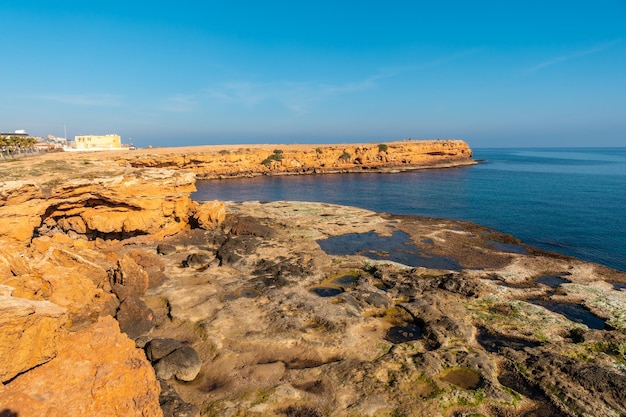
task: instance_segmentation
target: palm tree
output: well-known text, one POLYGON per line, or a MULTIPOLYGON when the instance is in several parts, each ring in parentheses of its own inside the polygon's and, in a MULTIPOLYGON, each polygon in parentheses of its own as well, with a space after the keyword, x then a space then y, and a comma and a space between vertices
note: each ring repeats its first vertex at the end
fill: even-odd
POLYGON ((32 137, 8 136, 0 137, 0 148, 2 155, 3 159, 9 156, 13 157, 17 153, 28 152, 32 151, 36 142, 36 139, 32 137))

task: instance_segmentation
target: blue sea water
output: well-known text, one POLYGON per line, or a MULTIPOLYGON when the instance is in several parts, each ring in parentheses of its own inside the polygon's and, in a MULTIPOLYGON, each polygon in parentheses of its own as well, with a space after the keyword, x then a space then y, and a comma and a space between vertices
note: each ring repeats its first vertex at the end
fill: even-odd
POLYGON ((255 178, 197 182, 198 191, 191 197, 197 200, 243 201, 248 200, 270 201, 283 200, 316 201, 355 206, 382 212, 467 220, 514 235, 528 244, 626 271, 626 148, 571 148, 565 149, 526 148, 522 149, 474 149, 474 159, 484 161, 478 165, 445 169, 431 169, 392 174, 369 173, 255 178))

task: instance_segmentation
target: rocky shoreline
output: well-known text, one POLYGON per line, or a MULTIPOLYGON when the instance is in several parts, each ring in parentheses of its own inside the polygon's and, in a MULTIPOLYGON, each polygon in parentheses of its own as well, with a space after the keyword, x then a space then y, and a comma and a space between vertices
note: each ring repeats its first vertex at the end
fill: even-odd
POLYGON ((621 415, 626 414, 626 273, 528 247, 513 237, 470 223, 384 214, 355 208, 316 203, 192 202, 195 178, 397 170, 472 163, 471 151, 463 141, 405 141, 386 144, 307 146, 293 145, 199 149, 164 149, 95 154, 49 155, 0 166, 4 180, 0 185, 0 373, 0 416, 64 416, 70 408, 76 415, 199 416, 405 416, 430 415, 536 416, 621 415))

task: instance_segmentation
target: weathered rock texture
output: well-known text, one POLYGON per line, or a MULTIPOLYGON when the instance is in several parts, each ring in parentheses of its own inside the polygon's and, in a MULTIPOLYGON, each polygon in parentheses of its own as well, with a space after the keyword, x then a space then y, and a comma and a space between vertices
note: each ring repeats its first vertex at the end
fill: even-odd
POLYGON ((141 351, 136 348, 133 342, 121 334, 115 320, 109 317, 100 319, 97 323, 85 329, 65 337, 56 357, 49 362, 15 378, 10 384, 0 388, 0 411, 7 413, 11 412, 20 417, 64 417, 68 415, 79 416, 136 416, 140 417, 163 416, 158 402, 160 387, 154 376, 154 371, 141 351))
POLYGON ((541 252, 495 230, 462 222, 380 214, 360 209, 323 204, 290 202, 232 204, 222 230, 181 234, 166 241, 178 250, 162 255, 168 281, 146 293, 150 305, 167 305, 167 316, 151 333, 155 339, 146 349, 151 358, 161 358, 183 343, 194 348, 204 363, 192 384, 169 380, 185 402, 193 403, 206 415, 295 416, 570 416, 589 415, 618 416, 626 413, 623 385, 626 377, 626 293, 613 287, 610 282, 626 283, 626 274, 562 256, 541 252), (606 329, 596 330, 543 307, 538 300, 582 305, 607 321, 606 329), (334 248, 340 253, 329 254, 322 249, 331 237, 352 236, 334 248), (542 283, 557 275, 563 280, 556 289, 542 283))
POLYGON ((152 367, 132 340, 149 333, 154 325, 154 314, 140 298, 151 285, 157 287, 165 280, 164 265, 155 252, 124 251, 125 242, 145 240, 154 242, 188 227, 191 218, 197 227, 216 227, 223 219, 223 205, 217 204, 200 206, 190 200, 190 195, 194 190, 194 174, 164 170, 121 168, 109 160, 110 172, 103 161, 80 164, 33 158, 32 166, 58 169, 50 175, 24 175, 25 180, 0 183, 0 336, 0 383, 0 413, 19 416, 92 415, 161 415, 159 404, 159 385, 152 367), (123 327, 124 335, 112 316, 116 316, 123 327))
MULTIPOLYGON (((34 160, 23 180, 0 183, 0 381, 0 415, 161 416, 160 404, 168 415, 332 416, 437 415, 532 416, 625 415, 626 355, 626 274, 528 247, 512 237, 469 223, 380 214, 354 208, 312 203, 246 203, 225 207, 220 201, 201 204, 190 201, 195 173, 207 178, 270 174, 297 174, 373 170, 398 170, 472 163, 470 149, 461 141, 407 141, 377 145, 254 147, 208 151, 138 150, 123 156, 82 156, 77 160, 34 160), (580 323, 566 314, 551 311, 564 304, 595 316, 595 324, 580 323), (329 239, 346 235, 352 239, 332 245, 329 239), (41 177, 43 168, 56 170, 52 177, 41 177), (158 373, 165 391, 159 398, 158 373)), ((10 179, 14 180, 19 165, 11 165, 10 179)))
POLYGON ((164 170, 135 170, 130 173, 113 176, 75 179, 48 184, 39 180, 13 181, 0 183, 0 221, 3 226, 0 230, 0 238, 8 237, 27 244, 36 235, 49 235, 59 232, 67 233, 73 237, 86 236, 90 238, 117 239, 143 235, 151 235, 156 238, 176 233, 188 224, 188 214, 191 203, 189 196, 195 189, 194 174, 164 170))
POLYGON ((149 150, 120 158, 119 162, 136 167, 154 167, 180 169, 192 171, 202 178, 222 178, 261 175, 302 174, 348 172, 358 172, 366 170, 403 170, 427 167, 457 165, 473 163, 471 159, 472 152, 466 142, 458 140, 428 140, 420 141, 409 140, 376 144, 319 145, 246 145, 246 147, 225 147, 202 152, 190 148, 188 152, 167 153, 163 152, 151 154, 149 150))
POLYGON ((67 310, 50 302, 29 300, 5 295, 0 297, 0 328, 2 335, 0 339, 0 383, 8 380, 23 372, 48 361, 56 356, 60 339, 64 332, 67 321, 67 310))

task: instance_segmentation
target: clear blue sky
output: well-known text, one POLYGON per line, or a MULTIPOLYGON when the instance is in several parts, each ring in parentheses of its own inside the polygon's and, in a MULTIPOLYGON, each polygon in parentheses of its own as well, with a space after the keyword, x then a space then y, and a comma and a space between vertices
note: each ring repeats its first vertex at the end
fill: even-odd
POLYGON ((223 143, 318 143, 440 138, 465 139, 472 147, 511 146, 626 146, 626 0, 398 1, 378 2, 318 0, 314 2, 274 1, 49 1, 3 0, 0 5, 0 92, 0 131, 23 129, 34 135, 63 135, 65 123, 68 135, 116 133, 139 146, 174 146, 223 143))

